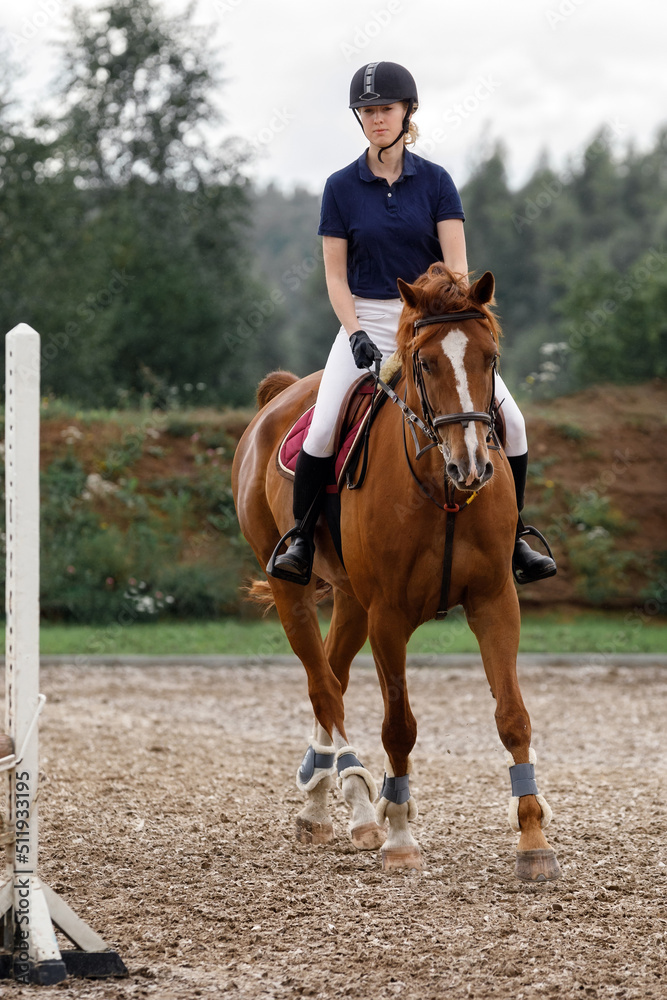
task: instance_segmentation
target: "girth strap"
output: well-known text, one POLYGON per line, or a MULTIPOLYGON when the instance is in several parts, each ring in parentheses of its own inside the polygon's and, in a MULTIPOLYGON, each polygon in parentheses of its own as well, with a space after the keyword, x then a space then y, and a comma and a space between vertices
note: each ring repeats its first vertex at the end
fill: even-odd
POLYGON ((443 571, 441 583, 441 590, 439 604, 435 616, 435 620, 441 621, 447 617, 448 611, 449 596, 453 558, 453 545, 456 520, 456 514, 459 508, 455 510, 448 510, 446 516, 445 548, 443 562, 443 571))

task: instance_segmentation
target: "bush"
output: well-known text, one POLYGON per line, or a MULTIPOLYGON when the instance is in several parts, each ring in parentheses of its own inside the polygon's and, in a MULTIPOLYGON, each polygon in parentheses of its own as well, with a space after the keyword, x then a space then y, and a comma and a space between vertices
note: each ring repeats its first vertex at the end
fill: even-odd
POLYGON ((238 577, 236 568, 231 565, 210 565, 197 563, 188 565, 179 565, 163 572, 159 577, 160 591, 168 597, 167 612, 171 617, 180 618, 209 619, 216 618, 235 609, 238 598, 238 577))
POLYGON ((624 520, 623 515, 610 504, 608 499, 595 496, 585 496, 572 504, 572 517, 576 530, 568 534, 565 539, 568 556, 575 580, 575 592, 586 601, 597 606, 608 604, 628 596, 630 585, 628 574, 636 567, 637 560, 635 554, 618 549, 617 538, 631 529, 630 523, 624 520))

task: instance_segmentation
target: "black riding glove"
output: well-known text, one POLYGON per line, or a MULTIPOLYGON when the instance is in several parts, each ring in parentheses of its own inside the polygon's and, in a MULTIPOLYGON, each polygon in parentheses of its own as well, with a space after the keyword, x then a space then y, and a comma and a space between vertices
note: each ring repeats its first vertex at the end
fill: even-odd
POLYGON ((374 361, 381 358, 381 353, 364 330, 359 330, 352 334, 349 339, 355 363, 358 368, 369 368, 373 365, 374 361))

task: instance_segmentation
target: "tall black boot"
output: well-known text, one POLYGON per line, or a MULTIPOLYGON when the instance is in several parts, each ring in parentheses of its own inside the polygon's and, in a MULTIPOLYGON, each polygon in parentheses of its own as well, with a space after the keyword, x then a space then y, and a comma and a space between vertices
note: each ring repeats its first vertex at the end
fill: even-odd
POLYGON ((520 515, 524 505, 528 460, 528 454, 507 457, 513 475, 519 515, 515 545, 512 560, 513 575, 518 584, 526 584, 556 575, 557 567, 547 541, 536 528, 524 525, 520 515), (526 540, 527 535, 535 536, 543 542, 549 554, 543 555, 533 551, 526 540))
POLYGON ((322 502, 322 495, 333 461, 332 457, 318 458, 310 455, 302 448, 297 459, 295 473, 293 499, 294 528, 282 538, 267 565, 266 572, 271 576, 306 586, 310 581, 314 557, 314 533, 322 502), (277 554, 287 537, 292 539, 285 553, 277 554))

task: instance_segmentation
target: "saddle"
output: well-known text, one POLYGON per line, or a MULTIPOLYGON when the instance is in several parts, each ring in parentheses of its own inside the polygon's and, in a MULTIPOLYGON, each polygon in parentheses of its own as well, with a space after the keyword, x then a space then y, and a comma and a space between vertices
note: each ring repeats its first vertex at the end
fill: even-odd
MULTIPOLYGON (((367 430, 371 432, 368 424, 388 398, 382 388, 376 387, 373 375, 369 371, 353 383, 343 401, 337 420, 334 437, 334 461, 330 480, 325 489, 324 513, 333 542, 341 562, 344 566, 342 550, 340 524, 340 492, 346 482, 349 488, 356 488, 351 479, 361 454, 364 440, 368 441, 367 430)), ((277 472, 286 479, 293 480, 298 456, 311 424, 315 407, 312 406, 299 417, 287 432, 277 452, 276 460, 277 472)), ((380 376, 393 389, 401 376, 401 366, 395 354, 386 363, 380 376)), ((505 426, 500 402, 495 398, 494 405, 497 435, 501 445, 505 446, 505 426)), ((356 484, 361 485, 365 476, 366 457, 364 453, 364 462, 356 484)))
MULTIPOLYGON (((337 420, 334 437, 334 473, 332 481, 326 487, 326 493, 339 493, 348 475, 352 473, 358 460, 361 447, 369 421, 386 401, 387 397, 379 386, 375 391, 375 406, 374 401, 374 378, 368 371, 353 383, 343 401, 337 420)), ((297 458, 310 427, 315 409, 313 405, 301 415, 287 432, 277 452, 276 461, 278 471, 285 479, 294 479, 297 458)), ((380 376, 393 388, 400 378, 401 370, 396 354, 387 361, 380 376)), ((501 445, 505 447, 505 424, 500 402, 495 398, 494 406, 497 436, 501 445)))
MULTIPOLYGON (((343 401, 336 425, 334 441, 334 481, 327 486, 327 493, 338 493, 344 484, 346 475, 352 467, 370 417, 374 391, 374 379, 370 373, 366 373, 353 383, 343 401)), ((314 411, 314 405, 304 412, 291 427, 279 447, 276 460, 278 472, 287 479, 293 479, 298 455, 309 430, 314 411)), ((378 387, 375 412, 387 397, 378 387)))

